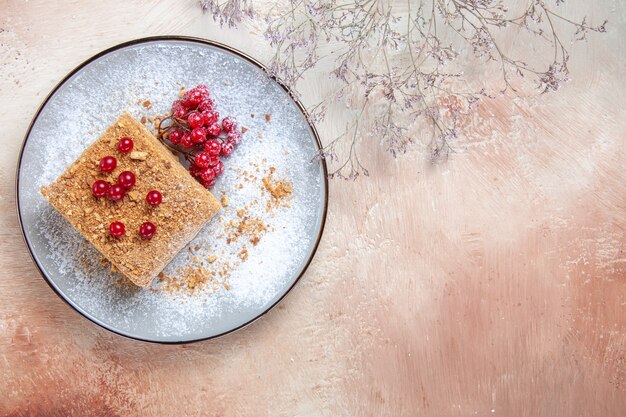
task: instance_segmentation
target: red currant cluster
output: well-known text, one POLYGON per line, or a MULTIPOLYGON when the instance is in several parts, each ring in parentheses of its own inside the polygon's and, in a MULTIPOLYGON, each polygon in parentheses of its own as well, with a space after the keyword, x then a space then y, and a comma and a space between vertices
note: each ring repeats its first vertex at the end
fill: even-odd
MULTIPOLYGON (((125 196, 127 191, 131 189, 135 184, 136 178, 133 172, 129 171, 122 171, 118 177, 118 182, 112 185, 103 180, 97 180, 92 185, 92 194, 97 198, 108 197, 112 201, 119 201, 125 196)), ((100 171, 110 174, 117 167, 117 159, 112 156, 105 156, 100 161, 100 171)), ((145 239, 149 239, 153 237, 156 231, 156 226, 150 222, 144 222, 140 227, 139 232, 140 236, 145 239)), ((115 237, 121 237, 126 233, 125 226, 122 222, 116 221, 110 224, 109 229, 110 234, 115 237)), ((150 206, 157 207, 162 201, 162 196, 160 192, 156 190, 151 190, 146 196, 146 201, 150 206)), ((117 148, 120 153, 129 153, 133 148, 134 144, 131 138, 127 137, 122 137, 119 142, 117 148)))
POLYGON ((242 139, 242 133, 233 118, 229 116, 222 118, 220 124, 220 114, 215 108, 215 102, 210 96, 208 88, 204 85, 200 85, 186 92, 181 99, 173 102, 171 109, 171 124, 165 128, 160 125, 159 132, 159 137, 168 139, 171 144, 185 148, 190 150, 184 152, 190 164, 189 170, 191 175, 199 181, 207 188, 211 188, 215 183, 217 178, 224 170, 224 165, 220 158, 230 156, 242 139), (194 153, 195 149, 201 152, 194 153))

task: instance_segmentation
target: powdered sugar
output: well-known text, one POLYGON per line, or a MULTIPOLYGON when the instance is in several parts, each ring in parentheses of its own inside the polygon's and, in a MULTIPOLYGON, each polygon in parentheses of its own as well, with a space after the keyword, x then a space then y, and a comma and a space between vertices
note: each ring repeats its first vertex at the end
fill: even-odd
POLYGON ((63 85, 49 101, 37 119, 26 145, 20 174, 19 193, 20 209, 28 241, 43 270, 57 288, 78 308, 97 321, 122 333, 144 339, 168 341, 190 340, 217 335, 244 324, 263 312, 288 290, 308 260, 321 226, 324 207, 324 183, 321 165, 311 160, 316 151, 315 140, 302 114, 286 93, 258 68, 235 55, 207 45, 183 41, 158 41, 128 47, 106 55, 86 66, 63 85), (231 202, 189 245, 194 251, 183 250, 164 271, 169 274, 196 262, 211 268, 228 263, 235 266, 227 282, 231 289, 208 287, 191 295, 186 293, 171 294, 159 289, 158 282, 149 290, 116 285, 96 250, 57 213, 47 204, 38 191, 40 186, 51 182, 124 111, 129 111, 139 118, 148 111, 137 101, 151 99, 150 115, 165 113, 181 86, 194 86, 202 83, 208 85, 221 113, 235 115, 240 125, 247 127, 243 142, 226 162, 226 170, 213 189, 217 196, 223 190, 231 202), (276 177, 287 179, 294 185, 289 207, 279 206, 267 212, 266 201, 269 193, 263 193, 260 181, 242 181, 241 171, 252 170, 251 162, 259 166, 258 179, 272 166, 276 168, 276 177), (271 227, 255 246, 245 239, 228 244, 220 235, 230 220, 237 219, 236 210, 248 205, 248 213, 266 222, 271 227), (236 256, 245 244, 248 258, 243 262, 236 256), (209 264, 206 258, 215 254, 219 260, 209 264), (266 121, 264 114, 271 114, 271 121, 266 121))

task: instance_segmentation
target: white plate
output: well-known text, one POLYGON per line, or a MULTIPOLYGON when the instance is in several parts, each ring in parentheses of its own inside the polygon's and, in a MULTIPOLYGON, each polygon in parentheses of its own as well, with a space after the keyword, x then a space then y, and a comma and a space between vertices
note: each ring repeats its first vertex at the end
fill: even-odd
POLYGON ((116 46, 90 59, 69 74, 52 92, 38 111, 27 134, 19 161, 17 182, 18 210, 26 242, 39 269, 52 288, 82 315, 105 328, 122 335, 141 340, 166 343, 181 343, 216 337, 244 326, 262 315, 282 299, 302 275, 313 257, 324 227, 328 196, 325 164, 314 157, 320 145, 316 132, 308 122, 301 107, 280 84, 267 76, 259 63, 239 52, 225 46, 199 39, 176 37, 144 38, 116 46), (39 191, 40 187, 51 182, 125 110, 139 116, 166 112, 182 86, 190 87, 206 83, 215 99, 220 113, 233 115, 248 129, 241 144, 225 164, 226 170, 213 189, 216 194, 223 190, 230 199, 230 206, 208 225, 188 247, 198 251, 182 250, 164 272, 175 277, 185 269, 203 262, 212 268, 229 260, 234 264, 243 243, 229 244, 220 236, 229 219, 235 219, 237 209, 251 203, 250 213, 264 220, 272 228, 255 247, 248 243, 248 259, 233 269, 227 285, 209 286, 194 293, 166 291, 158 281, 147 290, 121 285, 92 246, 44 200, 39 191), (282 206, 267 212, 258 181, 242 182, 241 170, 254 171, 250 163, 258 164, 262 174, 272 166, 276 168, 275 176, 288 179, 294 185, 290 207, 282 206), (206 261, 210 254, 216 254, 219 260, 209 265, 206 261), (150 99, 152 107, 149 111, 140 103, 150 99))

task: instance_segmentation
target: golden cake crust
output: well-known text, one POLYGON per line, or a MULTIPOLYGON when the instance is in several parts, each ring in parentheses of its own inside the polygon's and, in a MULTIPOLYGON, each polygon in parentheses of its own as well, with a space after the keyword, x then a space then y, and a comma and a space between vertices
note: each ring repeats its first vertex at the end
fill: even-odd
POLYGON ((218 211, 221 206, 215 197, 191 177, 175 156, 165 147, 140 123, 130 115, 124 114, 99 138, 82 153, 79 157, 54 183, 41 188, 41 192, 50 204, 81 233, 124 275, 138 286, 148 286, 154 278, 218 211), (96 180, 101 179, 114 184, 121 171, 133 171, 136 177, 136 184, 121 201, 114 202, 106 198, 98 199, 92 196, 91 187, 96 180), (117 168, 110 174, 102 173, 99 168, 100 159, 108 154, 117 158, 117 168), (156 225, 157 231, 152 239, 142 239, 138 232, 140 225, 148 220, 156 225), (117 152, 117 143, 124 135, 133 139, 134 147, 130 155, 117 152), (115 238, 109 235, 109 224, 118 220, 125 224, 126 233, 123 237, 115 238), (147 204, 145 198, 148 192, 155 189, 162 193, 163 201, 158 207, 152 207, 147 204))

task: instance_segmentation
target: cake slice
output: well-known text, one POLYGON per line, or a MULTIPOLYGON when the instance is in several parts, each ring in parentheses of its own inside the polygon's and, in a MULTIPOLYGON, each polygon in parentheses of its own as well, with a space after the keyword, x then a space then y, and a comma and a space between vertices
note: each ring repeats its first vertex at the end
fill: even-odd
POLYGON ((135 284, 144 287, 150 285, 154 278, 221 208, 215 197, 192 177, 173 154, 165 147, 140 123, 126 113, 111 126, 53 183, 41 188, 41 192, 50 204, 76 229, 93 244, 102 255, 107 258, 116 269, 135 284), (130 170, 135 176, 135 185, 128 189, 121 200, 114 201, 108 196, 98 198, 93 195, 92 188, 95 181, 103 180, 110 184, 117 184, 119 173, 130 170), (113 156, 118 163, 111 173, 101 171, 100 161, 104 156, 113 156), (140 227, 145 221, 156 225, 156 231, 151 238, 142 237, 139 232, 140 227), (152 206, 146 202, 146 195, 153 190, 160 191, 163 201, 157 206, 152 206), (125 234, 118 237, 111 236, 110 225, 114 222, 121 222, 125 228, 125 234), (132 151, 118 152, 118 145, 122 137, 131 138, 133 143, 132 151))

